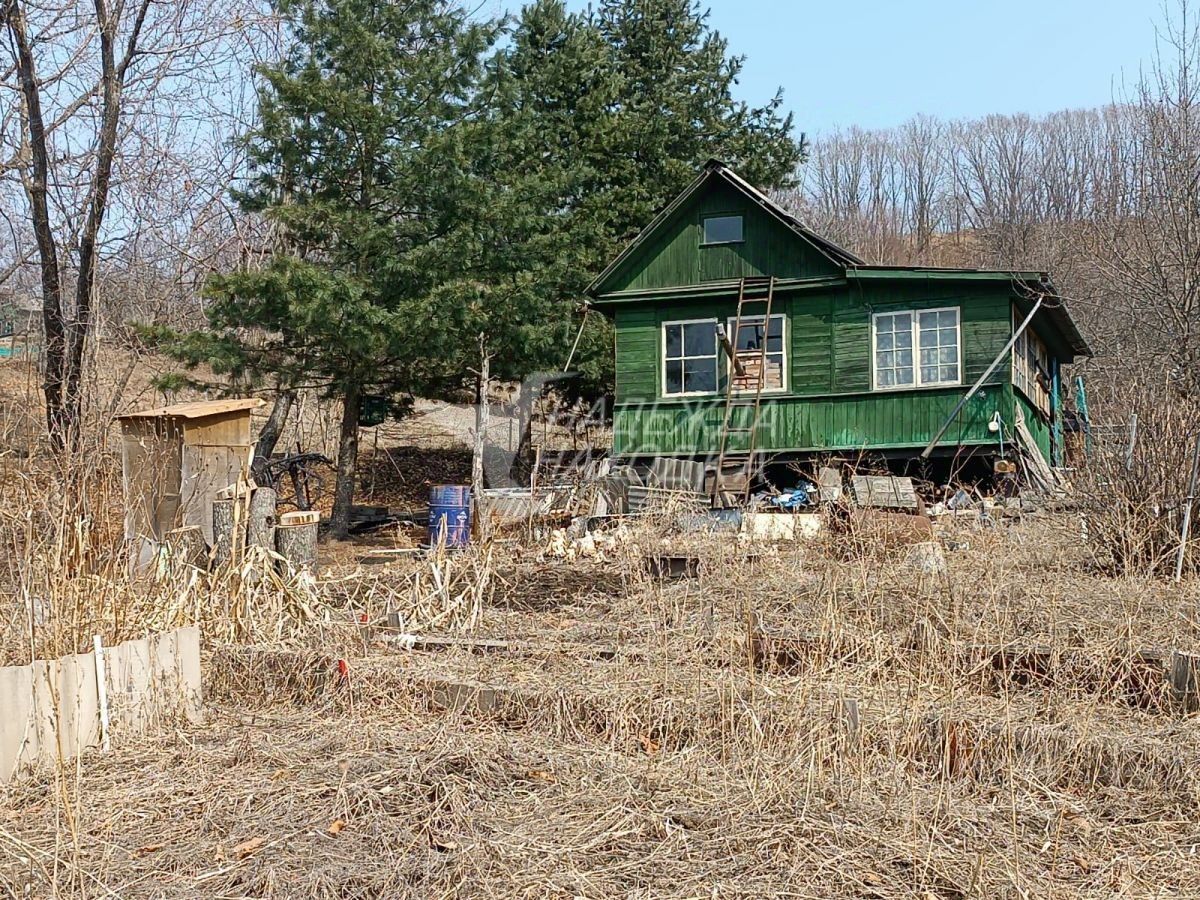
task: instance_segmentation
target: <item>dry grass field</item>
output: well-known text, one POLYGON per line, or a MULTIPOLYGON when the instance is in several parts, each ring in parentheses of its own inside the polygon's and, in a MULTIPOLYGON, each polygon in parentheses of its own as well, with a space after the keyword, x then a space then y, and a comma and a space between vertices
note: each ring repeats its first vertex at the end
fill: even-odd
POLYGON ((904 567, 900 555, 831 534, 809 545, 740 545, 731 538, 674 534, 669 517, 629 531, 604 560, 548 558, 544 541, 510 540, 450 562, 462 592, 444 602, 478 607, 431 628, 437 612, 409 607, 409 630, 460 635, 461 645, 409 647, 382 629, 364 635, 352 624, 360 614, 429 590, 420 559, 332 572, 311 601, 317 611, 277 642, 231 642, 208 634, 205 723, 122 743, 111 752, 0 789, 0 888, 17 897, 840 897, 873 898, 1176 897, 1200 895, 1200 724, 1141 650, 1200 650, 1196 586, 1110 579, 1079 544, 1077 519, 1062 513, 981 529, 968 522, 946 527, 948 572, 932 576, 904 567), (667 549, 700 557, 699 577, 664 582, 647 574, 645 559, 667 549))

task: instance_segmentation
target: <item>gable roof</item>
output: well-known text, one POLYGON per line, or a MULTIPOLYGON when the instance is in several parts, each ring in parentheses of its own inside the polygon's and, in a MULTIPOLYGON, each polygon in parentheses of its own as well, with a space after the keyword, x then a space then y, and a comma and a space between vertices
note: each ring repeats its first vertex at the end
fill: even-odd
POLYGON ((595 297, 602 285, 642 246, 647 243, 672 215, 715 179, 724 181, 770 215, 836 265, 841 267, 862 265, 866 262, 854 254, 812 231, 794 216, 719 160, 712 159, 708 162, 696 179, 660 211, 654 218, 588 286, 587 293, 595 297))

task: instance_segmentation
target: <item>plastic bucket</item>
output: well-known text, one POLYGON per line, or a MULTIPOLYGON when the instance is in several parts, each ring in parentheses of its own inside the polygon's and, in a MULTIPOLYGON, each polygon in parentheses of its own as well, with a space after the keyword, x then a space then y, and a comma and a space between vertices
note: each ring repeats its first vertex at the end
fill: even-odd
POLYGON ((431 547, 443 542, 447 547, 460 548, 469 545, 471 522, 471 491, 468 486, 454 485, 438 485, 431 487, 429 503, 429 542, 431 547))

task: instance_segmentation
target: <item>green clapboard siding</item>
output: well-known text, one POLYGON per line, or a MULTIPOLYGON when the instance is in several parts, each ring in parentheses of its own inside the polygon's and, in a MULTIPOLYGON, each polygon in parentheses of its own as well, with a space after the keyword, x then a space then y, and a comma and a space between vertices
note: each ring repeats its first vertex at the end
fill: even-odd
MULTIPOLYGON (((924 446, 953 410, 964 391, 947 390, 877 393, 818 399, 786 396, 763 402, 757 449, 767 451, 874 450, 924 446)), ((725 406, 720 400, 683 404, 658 404, 651 406, 619 406, 614 412, 614 452, 619 455, 688 455, 717 453, 725 406)), ((999 438, 986 428, 995 411, 1002 410, 1005 388, 985 388, 969 401, 945 435, 943 444, 996 444, 999 438)), ((731 435, 729 450, 745 449, 746 435, 731 435)), ((749 410, 737 410, 745 414, 747 427, 749 410)))
MULTIPOLYGON (((1005 290, 986 285, 965 294, 961 286, 876 283, 779 292, 772 309, 787 316, 789 363, 787 393, 764 398, 758 445, 762 450, 879 449, 924 446, 960 398, 1005 346, 1011 331, 1010 299, 1005 290), (960 312, 964 384, 950 389, 871 393, 871 316, 881 311, 957 307, 960 312)), ((661 399, 661 327, 664 322, 710 318, 723 320, 736 314, 736 294, 731 291, 725 298, 690 301, 647 301, 615 310, 617 400, 615 449, 618 454, 715 452, 718 448, 725 404, 720 396, 682 408, 680 401, 661 399)), ((1011 402, 1001 404, 997 391, 1007 387, 1012 367, 1000 365, 944 438, 944 444, 997 442, 985 426, 995 412, 1011 409, 1011 402)), ((733 436, 730 450, 744 446, 745 436, 733 436)), ((762 305, 747 307, 747 313, 761 312, 762 305)), ((736 416, 749 417, 750 410, 742 407, 736 416)))
POLYGON ((722 182, 683 206, 665 223, 655 239, 636 253, 605 281, 604 290, 610 292, 696 285, 706 282, 772 274, 778 277, 810 278, 840 274, 837 266, 819 251, 737 190, 722 182), (741 214, 744 218, 744 242, 737 244, 701 247, 703 217, 713 214, 741 214))
POLYGON ((1048 463, 1051 458, 1051 430, 1049 420, 1025 397, 1022 392, 1013 388, 1011 392, 1018 409, 1022 412, 1026 425, 1048 463))

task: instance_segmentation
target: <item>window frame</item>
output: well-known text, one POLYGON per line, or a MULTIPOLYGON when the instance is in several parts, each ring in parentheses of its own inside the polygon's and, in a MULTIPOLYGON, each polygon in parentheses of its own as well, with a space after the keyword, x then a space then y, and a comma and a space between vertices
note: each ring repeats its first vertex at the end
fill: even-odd
MULTIPOLYGON (((775 355, 782 355, 781 370, 781 386, 777 388, 770 388, 764 385, 761 390, 762 395, 787 393, 789 380, 788 365, 789 360, 788 345, 788 316, 784 313, 774 313, 770 314, 771 319, 780 319, 782 324, 781 331, 781 350, 777 353, 768 352, 768 357, 775 355)), ((728 317, 726 326, 731 346, 737 354, 737 336, 734 331, 737 320, 737 315, 728 317)), ((765 314, 744 315, 740 324, 744 326, 755 324, 759 320, 766 320, 765 314)), ((726 378, 730 380, 734 377, 733 360, 727 358, 726 378)), ((735 390, 734 393, 739 395, 756 393, 756 389, 749 388, 742 390, 735 390)))
POLYGON ((870 355, 872 391, 886 392, 931 389, 941 389, 961 386, 963 382, 963 342, 961 306, 947 306, 928 308, 908 308, 882 311, 872 313, 870 355), (955 312, 956 347, 957 355, 956 365, 958 374, 957 380, 949 381, 923 382, 921 378, 920 351, 920 330, 919 318, 921 314, 937 313, 955 312), (880 385, 878 381, 877 364, 878 319, 885 316, 905 315, 911 315, 910 327, 912 336, 913 370, 914 383, 901 385, 880 385))
POLYGON ((700 244, 701 248, 710 247, 732 246, 745 243, 745 213, 740 211, 705 213, 700 218, 700 244), (709 220, 735 218, 741 220, 741 237, 736 240, 712 241, 707 240, 706 224, 709 220))
MULTIPOLYGON (((1051 388, 1042 389, 1037 380, 1037 373, 1023 370, 1022 365, 1028 362, 1028 347, 1032 338, 1038 365, 1043 365, 1048 379, 1052 377, 1050 350, 1043 339, 1033 330, 1031 322, 1017 337, 1011 352, 1011 379, 1014 389, 1019 391, 1039 413, 1049 417, 1052 410, 1051 388), (1026 376, 1038 389, 1033 391, 1023 382, 1026 376), (1017 380, 1020 374, 1022 381, 1017 380)), ((1018 328, 1022 319, 1014 305, 1012 318, 1014 331, 1018 328)))
MULTIPOLYGON (((660 397, 667 399, 713 396, 720 393, 720 376, 719 359, 722 351, 715 330, 720 319, 714 317, 663 321, 660 325, 660 397), (670 326, 683 326, 697 324, 711 324, 713 328, 713 366, 716 385, 715 390, 668 392, 666 375, 668 359, 667 352, 667 331, 670 326)), ((707 354, 703 356, 688 356, 685 352, 680 357, 671 357, 669 361, 708 358, 707 354)), ((681 352, 686 350, 686 337, 681 334, 681 352)))

